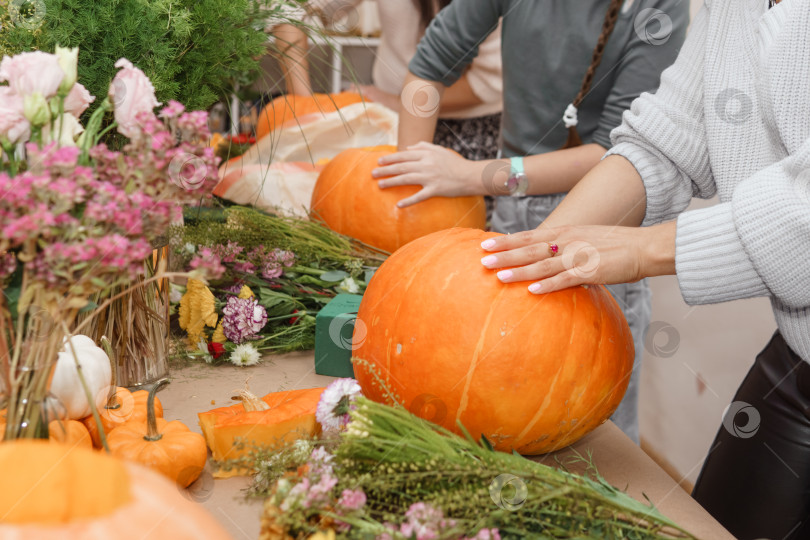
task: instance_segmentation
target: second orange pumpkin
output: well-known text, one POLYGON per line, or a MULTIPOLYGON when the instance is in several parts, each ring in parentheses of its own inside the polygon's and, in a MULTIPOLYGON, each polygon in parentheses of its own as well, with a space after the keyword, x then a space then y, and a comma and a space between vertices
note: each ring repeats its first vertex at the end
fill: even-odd
POLYGON ((311 210, 315 216, 336 232, 350 236, 377 248, 391 252, 413 240, 434 232, 455 227, 462 227, 483 229, 486 224, 486 212, 483 197, 433 198, 405 208, 397 208, 397 202, 419 191, 421 186, 400 186, 380 189, 371 174, 381 156, 395 152, 394 145, 345 150, 336 156, 321 172, 312 195, 311 210))

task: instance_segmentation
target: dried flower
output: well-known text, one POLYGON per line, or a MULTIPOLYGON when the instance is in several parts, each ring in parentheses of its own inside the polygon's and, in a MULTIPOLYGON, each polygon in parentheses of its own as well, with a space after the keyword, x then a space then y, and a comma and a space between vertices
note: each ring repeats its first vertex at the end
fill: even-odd
POLYGON ((255 298, 246 298, 230 297, 222 311, 223 315, 222 323, 225 336, 231 341, 237 344, 255 338, 267 322, 267 314, 265 308, 259 304, 255 298))
POLYGON ((227 340, 223 330, 223 325, 221 320, 216 327, 212 335, 211 340, 213 342, 222 344, 226 342, 227 340))
POLYGON ((190 343, 197 343, 204 337, 204 326, 215 327, 217 323, 217 316, 214 297, 210 290, 201 281, 189 278, 186 292, 181 299, 179 310, 179 324, 188 334, 190 343))
POLYGON ((244 343, 236 347, 229 357, 229 361, 235 365, 242 367, 256 365, 261 359, 261 355, 257 349, 250 343, 244 343))
POLYGON ((324 432, 335 432, 340 430, 349 423, 350 419, 349 413, 353 408, 356 397, 361 394, 361 388, 356 380, 347 378, 335 380, 325 389, 317 406, 316 413, 316 418, 322 427, 324 432))

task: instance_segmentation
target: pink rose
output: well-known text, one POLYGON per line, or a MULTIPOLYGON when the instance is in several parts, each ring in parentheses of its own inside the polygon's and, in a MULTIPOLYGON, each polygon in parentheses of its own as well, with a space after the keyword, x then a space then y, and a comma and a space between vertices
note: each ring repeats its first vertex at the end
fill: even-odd
POLYGON ((64 110, 77 118, 79 118, 87 108, 95 99, 84 86, 79 83, 75 83, 65 98, 64 106, 64 110))
POLYGON ((7 86, 0 86, 0 138, 4 138, 14 144, 21 141, 27 141, 30 136, 30 124, 25 118, 23 113, 24 101, 22 97, 18 95, 7 86))
POLYGON ((161 104, 156 100, 153 85, 143 72, 123 57, 116 62, 115 67, 123 68, 116 75, 110 86, 108 95, 113 106, 115 119, 118 125, 118 132, 131 139, 137 137, 140 132, 136 118, 138 114, 146 112, 154 115, 153 109, 161 104))
POLYGON ((38 92, 47 99, 55 96, 65 74, 58 61, 56 55, 38 51, 22 53, 12 57, 5 56, 0 63, 0 82, 8 81, 10 88, 17 94, 24 97, 38 92))

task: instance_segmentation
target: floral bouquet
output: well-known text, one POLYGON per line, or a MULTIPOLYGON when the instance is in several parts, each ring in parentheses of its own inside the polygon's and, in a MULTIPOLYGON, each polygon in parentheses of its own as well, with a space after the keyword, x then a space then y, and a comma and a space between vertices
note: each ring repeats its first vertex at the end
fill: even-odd
POLYGON ((241 366, 253 365, 267 352, 277 353, 314 347, 315 314, 338 293, 362 294, 374 270, 384 258, 382 254, 353 245, 350 240, 331 231, 319 223, 286 216, 269 215, 250 208, 235 206, 218 213, 219 219, 206 219, 171 230, 172 253, 189 270, 205 270, 211 277, 209 286, 191 280, 185 290, 177 286, 174 296, 178 303, 179 325, 186 333, 189 355, 209 363, 229 362, 241 366))
POLYGON ((519 455, 495 452, 485 438, 478 442, 469 437, 463 438, 413 415, 399 405, 392 407, 371 401, 361 396, 359 383, 351 379, 337 379, 323 393, 315 415, 323 429, 323 439, 315 441, 303 439, 279 451, 249 456, 258 472, 251 493, 265 498, 260 540, 325 540, 334 539, 425 540, 466 539, 489 540, 535 538, 612 538, 655 539, 694 538, 650 506, 637 501, 609 484, 589 465, 584 476, 531 461, 519 455))
POLYGON ((204 113, 183 113, 182 106, 173 102, 162 110, 160 121, 151 110, 157 106, 144 73, 122 59, 108 95, 84 128, 77 119, 94 99, 75 78, 78 50, 57 48, 57 53, 31 52, 0 60, 0 105, 0 286, 4 291, 0 330, 6 351, 0 358, 0 396, 7 406, 5 438, 41 436, 48 417, 43 411, 55 362, 66 336, 88 330, 97 315, 134 289, 157 283, 168 276, 161 263, 152 276, 144 276, 144 263, 153 257, 153 241, 183 215, 176 194, 183 191, 190 198, 205 192, 216 177, 216 157, 198 139, 206 135, 204 113), (120 151, 98 143, 105 133, 99 129, 103 116, 113 110, 115 121, 110 127, 129 139, 120 151), (178 191, 168 186, 174 181, 181 186, 178 191))

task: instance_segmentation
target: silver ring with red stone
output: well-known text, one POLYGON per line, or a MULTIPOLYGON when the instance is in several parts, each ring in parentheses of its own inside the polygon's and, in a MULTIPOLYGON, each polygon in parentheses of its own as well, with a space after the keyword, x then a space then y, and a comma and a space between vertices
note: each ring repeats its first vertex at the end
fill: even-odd
POLYGON ((553 257, 557 255, 559 251, 559 249, 558 245, 554 243, 550 243, 548 247, 549 249, 550 256, 553 257))

